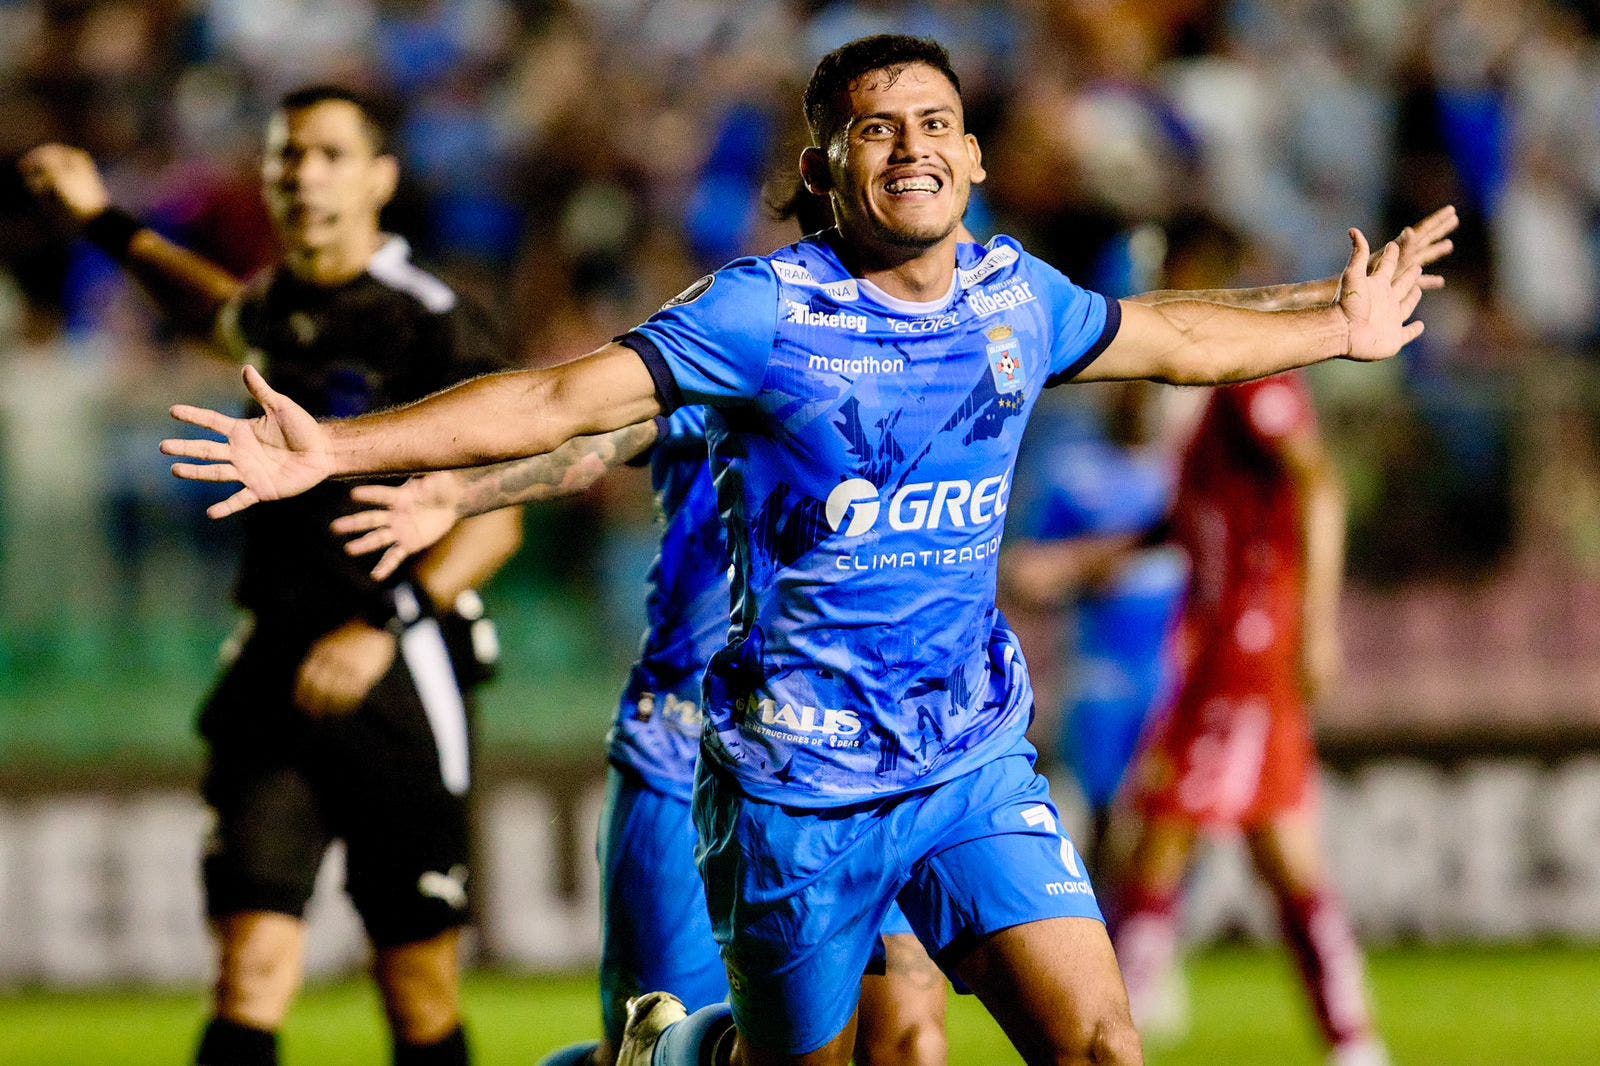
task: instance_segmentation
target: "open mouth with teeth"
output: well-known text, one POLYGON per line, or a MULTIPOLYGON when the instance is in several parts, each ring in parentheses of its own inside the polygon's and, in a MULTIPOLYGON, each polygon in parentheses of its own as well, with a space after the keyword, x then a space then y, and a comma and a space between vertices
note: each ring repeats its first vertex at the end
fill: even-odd
POLYGON ((892 196, 929 195, 937 194, 942 187, 942 181, 931 175, 916 175, 891 179, 884 186, 886 192, 892 196))

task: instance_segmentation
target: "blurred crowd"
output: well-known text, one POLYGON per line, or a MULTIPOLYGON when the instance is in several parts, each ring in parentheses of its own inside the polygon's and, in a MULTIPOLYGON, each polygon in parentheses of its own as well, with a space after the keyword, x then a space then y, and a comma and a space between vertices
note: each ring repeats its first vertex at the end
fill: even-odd
MULTIPOLYGON (((1011 232, 1083 284, 1120 296, 1158 282, 1164 221, 1203 212, 1238 230, 1251 250, 1242 284, 1328 275, 1343 265, 1348 225, 1382 236, 1450 201, 1464 218, 1445 291, 1426 300, 1426 337, 1387 372, 1322 375, 1316 382, 1354 490, 1356 569, 1377 581, 1490 567, 1515 554, 1531 526, 1592 569, 1600 566, 1595 343, 1600 322, 1600 13, 1584 0, 922 0, 0 0, 0 161, 49 139, 82 145, 103 164, 117 200, 173 237, 246 274, 273 254, 256 187, 258 132, 280 93, 310 81, 336 81, 372 92, 391 107, 406 181, 388 219, 430 262, 501 312, 524 360, 538 365, 576 356, 634 324, 695 276, 743 252, 767 250, 794 238, 769 207, 788 196, 803 135, 798 94, 817 57, 853 36, 890 30, 934 36, 950 47, 991 172, 968 219, 975 233, 1011 232), (1522 426, 1533 409, 1541 428, 1530 446, 1522 426)), ((111 571, 170 539, 214 538, 151 449, 164 402, 232 389, 172 343, 103 257, 51 229, 8 166, 0 167, 0 512, 13 582, 79 560, 91 512, 111 571), (85 409, 103 412, 94 436, 76 432, 85 409)))

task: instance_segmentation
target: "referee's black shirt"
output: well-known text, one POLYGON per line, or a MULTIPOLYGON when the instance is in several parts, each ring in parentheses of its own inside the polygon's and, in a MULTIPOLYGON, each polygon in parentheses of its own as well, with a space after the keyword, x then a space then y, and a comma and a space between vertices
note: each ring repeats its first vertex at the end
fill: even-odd
MULTIPOLYGON (((318 417, 350 417, 412 401, 473 376, 508 367, 506 347, 479 308, 462 299, 442 281, 414 265, 405 240, 390 236, 360 276, 334 288, 309 284, 279 266, 267 270, 221 313, 219 337, 235 354, 258 365, 270 384, 318 417)), ((298 497, 259 505, 245 512, 245 541, 236 593, 239 605, 255 613, 258 623, 324 631, 355 617, 386 618, 390 602, 384 588, 411 576, 410 563, 382 586, 370 580, 371 557, 349 557, 327 526, 336 517, 362 508, 349 500, 350 482, 327 482, 298 497)))

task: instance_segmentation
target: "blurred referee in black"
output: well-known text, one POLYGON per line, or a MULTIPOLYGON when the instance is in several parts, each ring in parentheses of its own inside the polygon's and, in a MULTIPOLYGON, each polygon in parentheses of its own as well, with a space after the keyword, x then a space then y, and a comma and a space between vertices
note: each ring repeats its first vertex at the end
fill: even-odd
MULTIPOLYGON (((277 1062, 277 1031, 301 982, 307 902, 327 846, 340 837, 347 848, 347 888, 376 951, 374 968, 392 1031, 396 1066, 467 1063, 459 1006, 459 928, 467 920, 468 794, 472 769, 467 691, 478 669, 458 606, 469 616, 481 611, 473 592, 519 548, 521 515, 514 509, 471 518, 393 579, 378 586, 327 529, 332 518, 351 510, 346 487, 331 485, 303 497, 251 511, 236 596, 250 616, 238 647, 200 713, 200 730, 210 749, 204 794, 216 817, 202 867, 208 907, 220 951, 213 1010, 196 1055, 201 1066, 266 1066, 277 1062)), ((267 127, 262 189, 282 250, 281 260, 248 284, 169 242, 113 205, 89 155, 62 145, 44 145, 25 156, 21 168, 35 194, 126 267, 176 321, 210 325, 224 355, 258 364, 270 382, 320 416, 353 415, 406 402, 506 364, 505 353, 476 308, 411 262, 406 242, 379 229, 379 213, 395 192, 399 170, 374 109, 358 95, 335 87, 312 87, 286 95, 267 127)))

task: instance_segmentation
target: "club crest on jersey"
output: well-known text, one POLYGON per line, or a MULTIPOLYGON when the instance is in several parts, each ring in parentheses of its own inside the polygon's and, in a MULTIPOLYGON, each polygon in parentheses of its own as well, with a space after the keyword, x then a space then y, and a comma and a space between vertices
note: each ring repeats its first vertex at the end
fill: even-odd
POLYGON ((1020 341, 1010 326, 1002 325, 985 332, 990 343, 987 347, 988 362, 995 384, 997 392, 1003 395, 1022 391, 1026 385, 1026 376, 1020 341))

